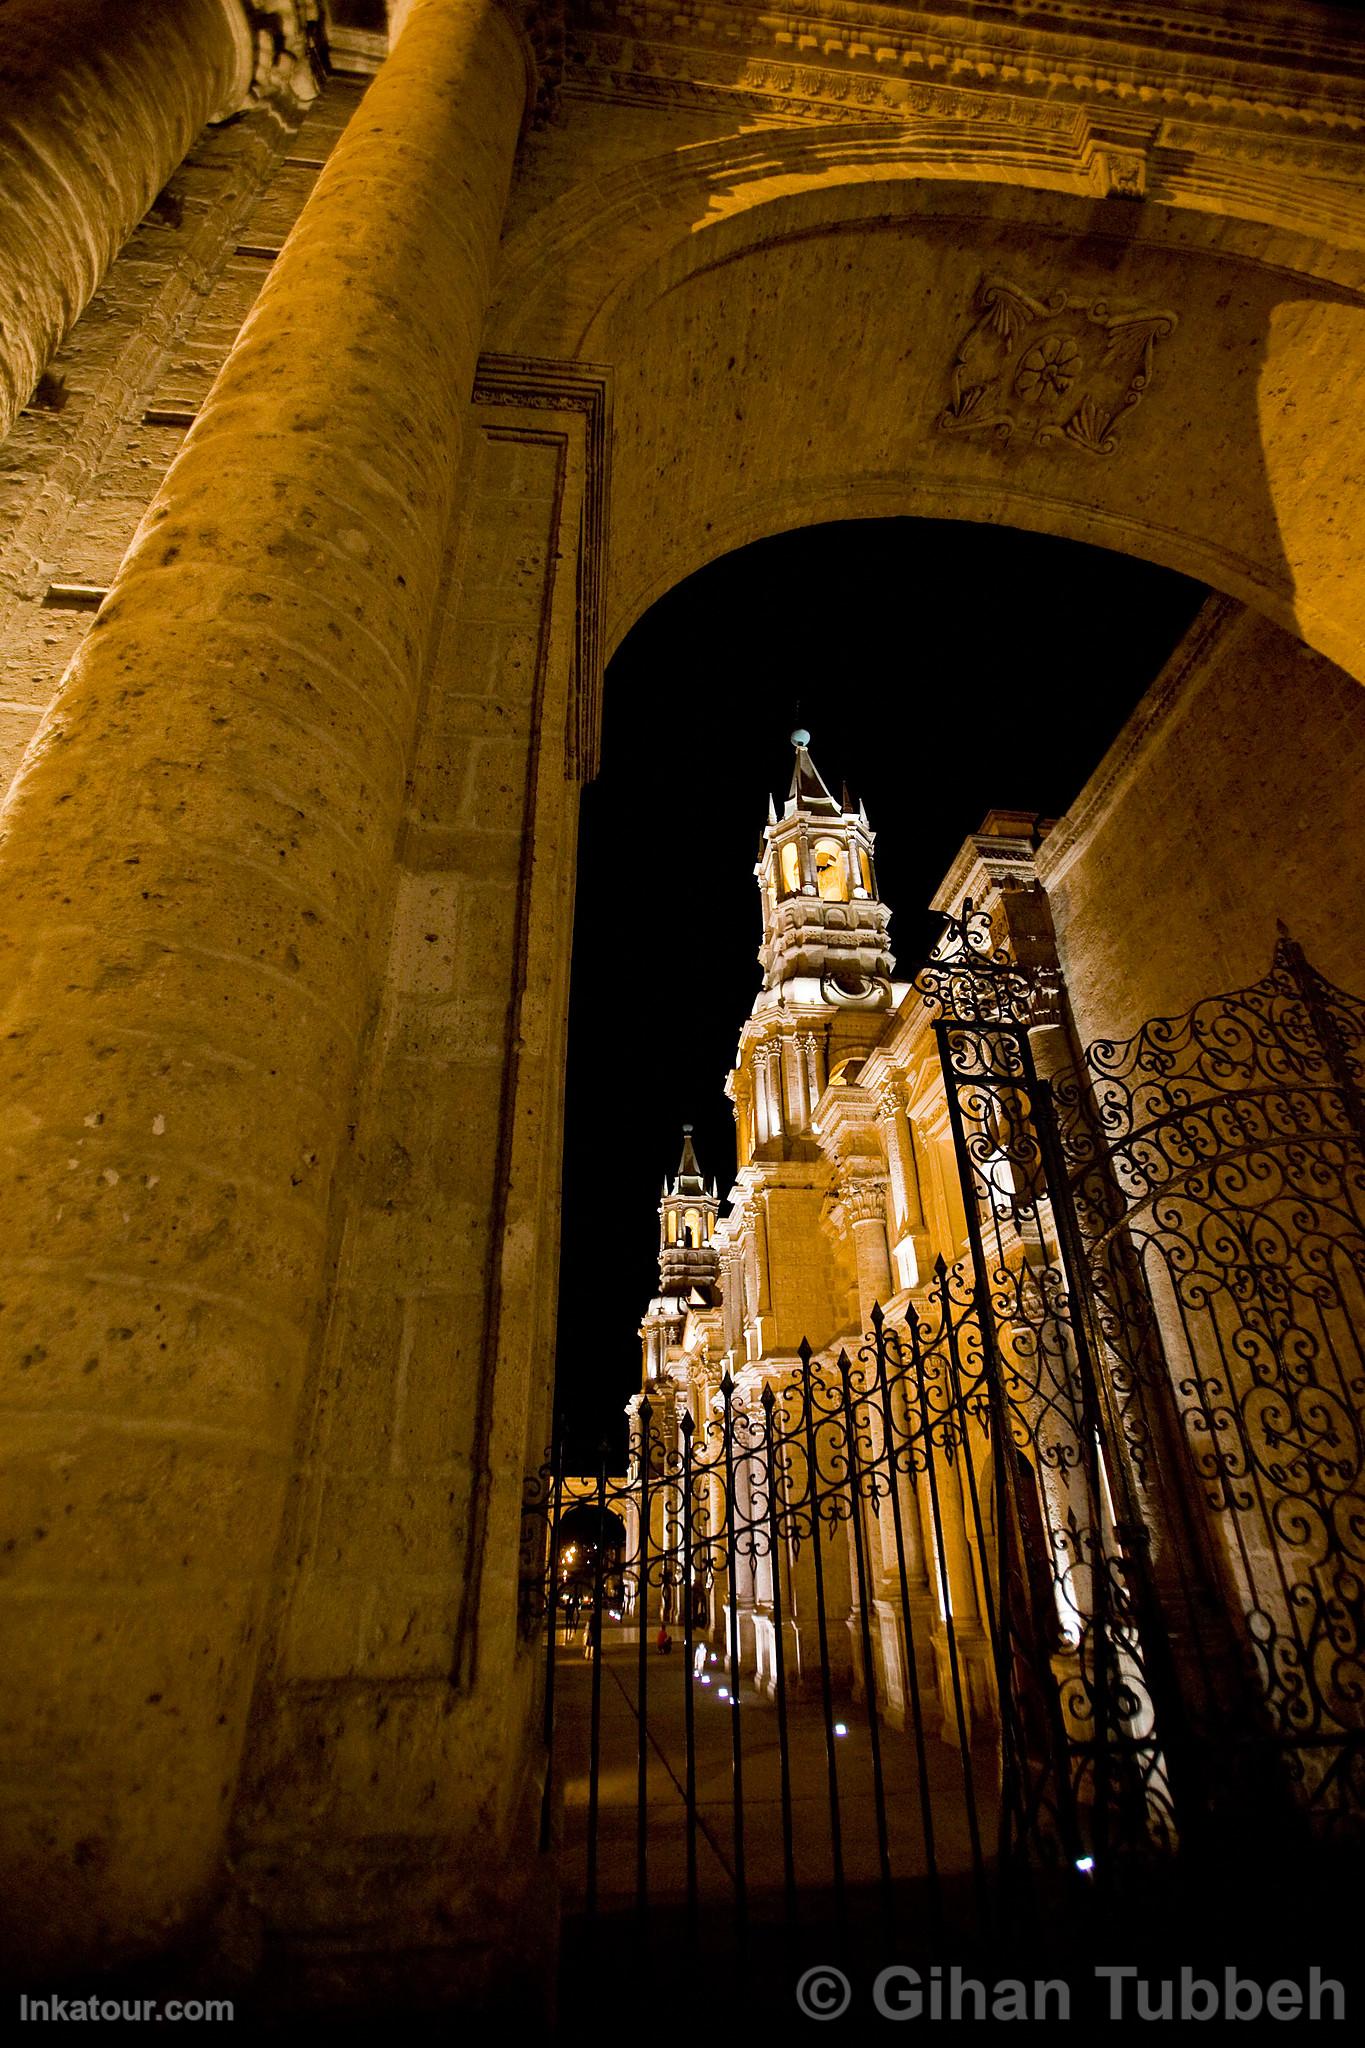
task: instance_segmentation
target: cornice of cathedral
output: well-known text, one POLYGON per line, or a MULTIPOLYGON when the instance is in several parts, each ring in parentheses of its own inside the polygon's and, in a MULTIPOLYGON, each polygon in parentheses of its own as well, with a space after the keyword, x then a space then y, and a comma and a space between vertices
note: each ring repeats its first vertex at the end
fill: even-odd
POLYGON ((752 7, 714 0, 570 0, 565 53, 565 89, 576 94, 648 104, 729 105, 765 119, 797 123, 1003 122, 1025 134, 1045 132, 1090 143, 1098 190, 1140 198, 1154 174, 1175 172, 1189 155, 1243 159, 1292 171, 1356 177, 1365 161, 1365 43, 1332 11, 1317 8, 1244 10, 1236 18, 1193 3, 1083 5, 1081 0, 1036 0, 1022 21, 1003 0, 943 0, 933 6, 849 6, 826 0, 808 10, 752 7))

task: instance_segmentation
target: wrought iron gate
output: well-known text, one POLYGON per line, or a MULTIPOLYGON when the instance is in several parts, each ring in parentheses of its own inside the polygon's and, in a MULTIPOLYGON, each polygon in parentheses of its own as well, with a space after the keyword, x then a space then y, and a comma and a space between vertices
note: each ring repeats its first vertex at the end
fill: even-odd
POLYGON ((890 1947, 908 1922, 943 1935, 1000 1930, 1069 1886, 1087 1896, 1216 1825, 1219 1806, 1267 1791, 1269 1757, 1309 1809, 1342 1820, 1359 1812, 1361 1794, 1365 1180, 1360 1091, 1365 1008, 1319 979, 1286 940, 1266 981, 1086 1054, 1083 1073, 1039 1074, 1034 1043, 1056 994, 999 951, 969 904, 917 981, 932 1012, 965 1210, 967 1257, 938 1266, 905 1325, 875 1324, 862 1348, 724 1377, 700 1416, 665 1389, 638 1406, 627 1474, 572 1481, 550 1460, 527 1486, 523 1621, 545 1644, 546 1839, 560 1832, 567 1907, 589 1917, 675 1906, 692 1930, 718 1905, 743 1937, 748 1919, 847 1924, 854 1898, 890 1947))
POLYGON ((628 1474, 572 1490, 548 1468, 527 1489, 527 1623, 545 1631, 547 1731, 557 1774, 546 1815, 567 1794, 568 1891, 585 1912, 673 1903, 693 1917, 722 1890, 740 1922, 752 1906, 795 1924, 802 1896, 816 1896, 839 1923, 854 1893, 876 1892, 887 1933, 906 1910, 981 1928, 1009 1909, 1009 1873, 1024 1858, 1085 1879, 1121 1826, 1146 1841, 1164 1802, 1128 1587, 1105 1543, 1090 1473, 1069 1412, 999 1353, 968 1271, 938 1266, 919 1319, 896 1331, 879 1320, 857 1358, 801 1359, 754 1385, 723 1378, 704 1428, 666 1403, 641 1402, 628 1474), (578 1754, 565 1753, 565 1723, 576 1729, 578 1754), (672 1787, 675 1827, 659 1820, 672 1787))
POLYGON ((1129 1041, 1090 1046, 1083 1075, 1061 1092, 1062 1132, 1073 1199, 1094 1282, 1098 1332, 1124 1454, 1173 1609, 1213 1618, 1187 1629, 1183 1673, 1191 1717, 1233 1800, 1285 1791, 1317 1827, 1355 1828, 1365 1810, 1365 1176, 1365 1005, 1325 981, 1283 932, 1268 976, 1252 986, 1203 1001, 1182 1016, 1154 1019, 1129 1041), (1216 1663, 1224 1635, 1235 1652, 1233 1681, 1216 1663))

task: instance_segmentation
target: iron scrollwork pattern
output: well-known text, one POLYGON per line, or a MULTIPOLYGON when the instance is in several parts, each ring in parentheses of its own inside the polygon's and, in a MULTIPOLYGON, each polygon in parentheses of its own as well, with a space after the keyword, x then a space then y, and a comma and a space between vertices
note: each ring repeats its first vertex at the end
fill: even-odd
POLYGON ((992 941, 990 922, 967 901, 959 918, 950 918, 916 985, 932 1013, 967 1219, 975 1342, 981 1350, 970 1393, 1001 1419, 996 1454, 998 1482, 1008 1506, 998 1577, 1003 1605, 998 1630, 1012 1651, 1001 1680, 1019 1693, 1018 1717, 1034 1732, 1017 1768, 1034 1811, 1049 1810, 1053 1838, 1109 1856, 1117 1849, 1172 1844, 1177 1833, 1167 1738, 1175 1732, 1164 1628, 1148 1579, 1145 1532, 1128 1513, 1095 1345, 1089 1274, 1070 1220, 1052 1093, 1036 1072, 1029 1029, 1052 1018, 1056 990, 992 941), (1049 1667, 1054 1686, 1038 1686, 1038 1675, 1049 1667), (1054 1715, 1043 1741, 1043 1714, 1054 1715))
POLYGON ((1214 1562, 1262 1716, 1300 1802, 1329 1827, 1356 1825, 1365 1809, 1365 1137, 1360 1095, 1365 1062, 1365 1004, 1326 981, 1282 933, 1269 974, 1251 986, 1204 1000, 1182 1015, 1153 1019, 1129 1040, 1091 1045, 1083 1073, 1062 1094, 1062 1127, 1077 1215, 1093 1264, 1103 1332, 1131 1461, 1154 1508, 1168 1475, 1156 1453, 1170 1408, 1186 1474, 1208 1520, 1214 1562))

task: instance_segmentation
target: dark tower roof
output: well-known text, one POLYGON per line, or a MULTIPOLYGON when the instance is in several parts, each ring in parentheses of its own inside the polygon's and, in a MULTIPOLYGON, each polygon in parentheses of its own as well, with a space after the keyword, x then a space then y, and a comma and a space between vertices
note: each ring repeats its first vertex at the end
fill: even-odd
POLYGON ((683 1144, 680 1162, 671 1193, 683 1195, 704 1195, 706 1191, 692 1140, 692 1125, 683 1125, 683 1144))
POLYGON ((793 802, 798 810, 820 816, 839 817, 842 810, 815 767, 808 750, 810 733, 799 727, 791 736, 796 755, 792 781, 788 796, 789 805, 793 802))

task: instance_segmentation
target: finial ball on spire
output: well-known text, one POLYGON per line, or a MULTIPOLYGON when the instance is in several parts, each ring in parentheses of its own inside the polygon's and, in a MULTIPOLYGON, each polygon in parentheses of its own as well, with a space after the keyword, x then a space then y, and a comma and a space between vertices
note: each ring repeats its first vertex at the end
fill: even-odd
POLYGON ((690 1123, 684 1123, 681 1128, 685 1137, 693 1133, 693 1125, 690 1123))
POLYGON ((811 735, 806 729, 799 727, 791 733, 791 742, 795 748, 807 747, 810 742, 811 735))

